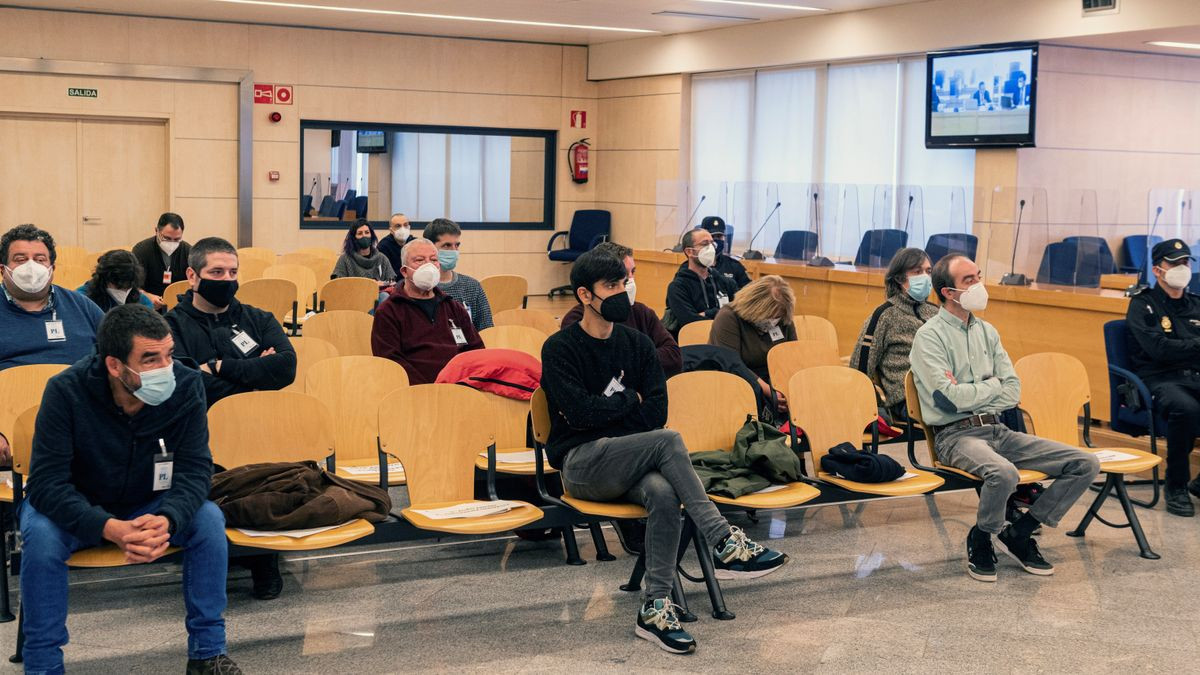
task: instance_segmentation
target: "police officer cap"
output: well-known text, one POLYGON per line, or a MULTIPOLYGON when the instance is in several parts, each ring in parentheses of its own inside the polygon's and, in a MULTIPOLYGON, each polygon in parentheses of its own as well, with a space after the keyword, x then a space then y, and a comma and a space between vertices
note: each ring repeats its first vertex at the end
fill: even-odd
POLYGON ((1169 239, 1155 245, 1152 250, 1152 263, 1156 265, 1161 261, 1165 261, 1171 263, 1177 263, 1184 260, 1188 260, 1193 258, 1188 245, 1183 241, 1179 239, 1169 239))
POLYGON ((724 220, 718 216, 708 216, 703 218, 700 227, 710 233, 719 233, 724 234, 726 230, 726 225, 724 220))

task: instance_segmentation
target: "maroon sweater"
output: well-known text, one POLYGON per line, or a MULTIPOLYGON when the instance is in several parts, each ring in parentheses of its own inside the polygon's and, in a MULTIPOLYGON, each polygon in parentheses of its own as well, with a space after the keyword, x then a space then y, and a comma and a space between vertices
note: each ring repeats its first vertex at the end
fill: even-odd
POLYGON ((372 351, 375 356, 391 359, 402 365, 408 374, 410 384, 434 383, 440 371, 454 356, 463 351, 482 349, 484 345, 470 319, 465 307, 436 288, 433 292, 437 303, 432 321, 420 303, 407 295, 403 285, 398 285, 393 292, 376 310, 371 337, 372 351), (451 322, 462 330, 467 343, 459 346, 453 337, 451 322))
MULTIPOLYGON (((623 324, 648 336, 655 345, 656 354, 665 374, 668 378, 681 372, 683 367, 681 351, 677 342, 665 328, 656 313, 647 306, 639 302, 634 302, 631 314, 623 324)), ((584 308, 582 304, 578 304, 562 317, 560 327, 564 329, 582 320, 584 308)))

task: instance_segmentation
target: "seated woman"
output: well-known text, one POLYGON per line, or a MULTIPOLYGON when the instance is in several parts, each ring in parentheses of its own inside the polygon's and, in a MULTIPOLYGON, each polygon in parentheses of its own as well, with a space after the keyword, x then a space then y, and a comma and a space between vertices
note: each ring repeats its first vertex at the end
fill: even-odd
POLYGON ((917 329, 938 312, 938 307, 927 301, 931 288, 931 263, 925 252, 917 248, 904 248, 896 253, 887 269, 885 281, 887 300, 872 313, 865 323, 852 353, 850 365, 867 375, 882 388, 885 396, 883 416, 890 422, 906 420, 904 378, 910 367, 909 355, 917 329))
MULTIPOLYGON (((736 297, 716 314, 710 331, 709 344, 730 349, 738 353, 747 367, 757 375, 759 388, 768 399, 771 395, 766 354, 776 343, 797 340, 793 317, 795 302, 794 292, 783 278, 777 275, 766 275, 747 285, 737 292, 736 297)), ((781 412, 785 410, 786 400, 782 392, 775 391, 777 406, 781 412)))
POLYGON ((396 273, 387 257, 378 248, 378 237, 366 219, 361 217, 348 229, 343 245, 343 253, 339 258, 333 271, 333 278, 358 277, 376 280, 381 289, 393 285, 396 278, 396 273))
POLYGON ((144 281, 144 271, 137 259, 129 250, 110 250, 99 257, 91 279, 75 290, 90 299, 105 312, 124 304, 141 304, 153 308, 151 301, 139 291, 144 281))

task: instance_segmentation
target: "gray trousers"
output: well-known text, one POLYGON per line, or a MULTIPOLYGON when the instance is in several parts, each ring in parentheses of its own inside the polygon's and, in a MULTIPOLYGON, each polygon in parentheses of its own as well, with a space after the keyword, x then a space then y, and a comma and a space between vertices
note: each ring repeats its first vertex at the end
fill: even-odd
POLYGON ((1019 478, 1018 469, 1038 470, 1055 480, 1030 508, 1030 514, 1043 524, 1056 528, 1062 517, 1095 479, 1099 471, 1099 463, 1094 455, 1074 447, 1028 434, 1013 431, 1004 425, 995 424, 938 433, 934 441, 940 462, 976 475, 983 480, 977 515, 977 525, 980 530, 994 534, 999 533, 1005 521, 1007 499, 1017 487, 1019 478))
POLYGON ((564 486, 572 496, 591 501, 628 501, 642 505, 648 513, 645 547, 646 581, 645 599, 669 597, 675 578, 674 572, 682 525, 680 509, 681 503, 709 544, 714 546, 729 534, 729 525, 706 494, 691 464, 686 446, 678 432, 663 429, 614 438, 604 438, 577 446, 571 450, 564 464, 561 476, 564 486))

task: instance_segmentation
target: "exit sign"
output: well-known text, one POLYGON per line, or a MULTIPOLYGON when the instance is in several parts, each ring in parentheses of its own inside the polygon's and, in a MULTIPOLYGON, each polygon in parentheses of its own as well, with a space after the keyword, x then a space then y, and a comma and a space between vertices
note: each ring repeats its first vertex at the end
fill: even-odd
POLYGON ((68 88, 68 97, 98 98, 98 89, 80 88, 68 88))

